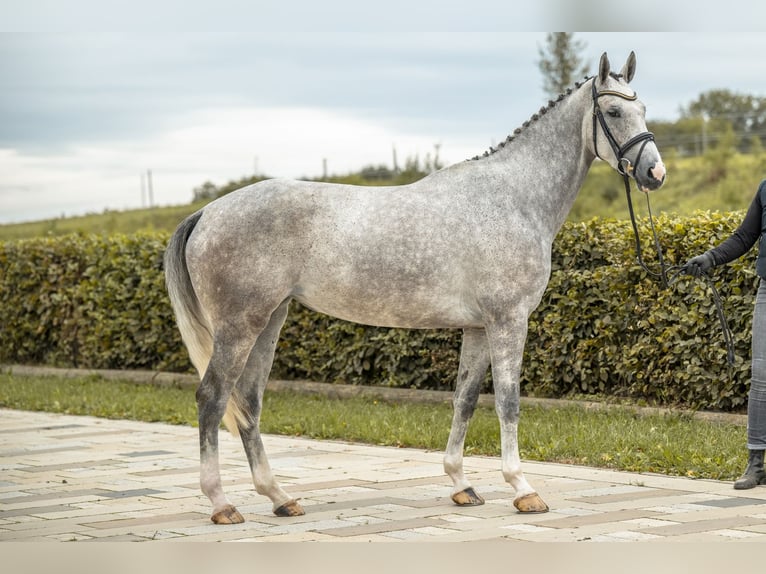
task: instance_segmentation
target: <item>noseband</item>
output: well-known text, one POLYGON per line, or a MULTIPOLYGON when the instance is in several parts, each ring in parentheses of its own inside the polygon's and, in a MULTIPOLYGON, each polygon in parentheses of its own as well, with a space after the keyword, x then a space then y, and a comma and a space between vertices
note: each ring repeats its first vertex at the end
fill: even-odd
POLYGON ((625 156, 628 150, 637 145, 641 144, 635 159, 635 165, 639 164, 641 155, 645 147, 650 141, 654 141, 654 134, 648 131, 639 134, 627 141, 624 145, 620 146, 607 124, 598 102, 599 97, 607 95, 615 96, 630 101, 634 101, 638 98, 636 92, 631 96, 615 91, 607 90, 599 92, 596 88, 596 78, 593 78, 592 85, 593 113, 593 139, 595 155, 603 160, 598 151, 597 132, 597 122, 601 127, 614 153, 618 163, 617 171, 624 176, 633 176, 633 164, 625 156))

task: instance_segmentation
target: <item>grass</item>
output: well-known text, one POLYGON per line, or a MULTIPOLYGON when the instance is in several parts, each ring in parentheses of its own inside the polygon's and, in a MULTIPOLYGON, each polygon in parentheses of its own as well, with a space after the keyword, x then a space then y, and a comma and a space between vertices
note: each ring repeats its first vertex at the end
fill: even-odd
MULTIPOLYGON (((593 411, 575 405, 560 408, 528 407, 523 408, 519 434, 521 456, 525 459, 702 478, 732 480, 740 475, 746 463, 745 428, 736 424, 713 423, 678 414, 640 415, 626 408, 593 411)), ((266 393, 261 429, 267 433, 443 451, 449 433, 452 411, 450 406, 418 403, 396 404, 364 398, 336 399, 285 392, 266 393)), ((194 392, 191 388, 172 388, 102 380, 96 377, 65 379, 0 374, 0 407, 18 409, 197 426, 194 392)), ((466 443, 466 454, 496 456, 500 454, 499 425, 493 409, 478 408, 471 423, 466 443)))

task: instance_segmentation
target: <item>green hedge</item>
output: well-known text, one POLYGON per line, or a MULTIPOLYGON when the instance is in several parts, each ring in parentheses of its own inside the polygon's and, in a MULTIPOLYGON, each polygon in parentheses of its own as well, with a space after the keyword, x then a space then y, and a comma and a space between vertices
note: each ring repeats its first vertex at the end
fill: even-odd
MULTIPOLYGON (((522 380, 525 394, 561 397, 577 394, 599 394, 695 408, 739 410, 745 402, 749 374, 750 326, 757 279, 754 273, 755 251, 714 273, 736 344, 736 365, 730 370, 711 295, 703 282, 682 276, 667 292, 636 265, 632 231, 628 221, 596 220, 566 224, 554 243, 551 281, 539 308, 532 314, 522 380)), ((78 235, 0 243, 0 362, 95 368, 191 371, 191 366, 176 329, 164 287, 161 260, 167 233, 107 237, 78 235)), ((409 331, 365 327, 321 316, 294 303, 281 337, 273 372, 276 377, 437 389, 452 389, 457 367, 461 334, 456 331, 409 331)), ((659 217, 657 223, 667 262, 680 263, 722 240, 740 223, 743 213, 703 214, 690 218, 659 217)), ((641 225, 645 258, 651 266, 657 264, 645 220, 641 225)), ((492 390, 488 375, 484 391, 492 390)))
POLYGON ((78 235, 0 243, 0 311, 2 318, 0 329, 0 359, 4 362, 94 368, 129 369, 188 369, 188 358, 180 344, 165 289, 160 260, 168 234, 140 234, 131 236, 102 237, 78 235))

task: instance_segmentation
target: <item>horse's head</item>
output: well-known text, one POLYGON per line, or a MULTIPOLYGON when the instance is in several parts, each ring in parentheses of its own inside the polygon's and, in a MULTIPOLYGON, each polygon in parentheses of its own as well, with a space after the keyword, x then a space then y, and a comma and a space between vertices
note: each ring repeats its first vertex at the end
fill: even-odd
POLYGON ((590 133, 591 152, 608 163, 621 174, 634 177, 640 190, 647 192, 659 188, 665 180, 666 171, 652 134, 647 131, 645 120, 645 105, 637 99, 636 94, 628 85, 634 76, 636 65, 635 55, 632 51, 620 74, 611 74, 609 61, 605 52, 601 57, 598 75, 592 79, 593 116, 583 122, 584 133, 590 133))

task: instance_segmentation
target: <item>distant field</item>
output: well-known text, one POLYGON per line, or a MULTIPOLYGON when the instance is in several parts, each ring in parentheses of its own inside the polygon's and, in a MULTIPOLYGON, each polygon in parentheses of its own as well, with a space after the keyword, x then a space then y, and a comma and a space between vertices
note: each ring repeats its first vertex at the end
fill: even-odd
MULTIPOLYGON (((766 152, 749 155, 712 151, 705 156, 686 158, 676 158, 671 155, 664 158, 668 172, 667 182, 660 190, 652 195, 652 208, 655 215, 663 212, 690 216, 696 210, 726 212, 746 209, 766 171, 766 152)), ((33 237, 63 235, 68 233, 127 234, 139 231, 172 231, 185 216, 200 208, 204 202, 178 206, 125 211, 110 211, 78 217, 61 218, 18 224, 0 225, 0 240, 13 240, 33 237)), ((603 162, 597 162, 592 168, 568 218, 574 221, 586 220, 595 217, 623 219, 628 217, 621 177, 603 162)), ((636 196, 635 201, 639 214, 644 213, 644 198, 636 196)))
POLYGON ((128 234, 140 231, 169 231, 175 228, 182 219, 203 206, 205 202, 168 207, 120 211, 106 211, 100 214, 89 214, 84 216, 60 218, 15 224, 0 225, 0 240, 12 240, 45 236, 54 236, 72 233, 80 233, 104 235, 115 234, 128 234))

